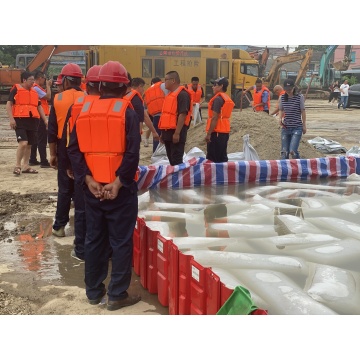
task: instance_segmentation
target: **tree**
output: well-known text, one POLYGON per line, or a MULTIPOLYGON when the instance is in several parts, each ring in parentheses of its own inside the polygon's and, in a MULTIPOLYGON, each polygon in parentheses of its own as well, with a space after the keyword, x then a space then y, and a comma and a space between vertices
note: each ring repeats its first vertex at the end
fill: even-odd
POLYGON ((4 65, 15 66, 16 55, 19 54, 25 54, 38 53, 42 46, 43 45, 0 45, 0 62, 4 65))

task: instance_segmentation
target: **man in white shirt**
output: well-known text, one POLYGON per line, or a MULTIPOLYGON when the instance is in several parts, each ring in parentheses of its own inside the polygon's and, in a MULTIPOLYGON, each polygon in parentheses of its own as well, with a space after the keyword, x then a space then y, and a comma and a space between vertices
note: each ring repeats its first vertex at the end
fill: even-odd
POLYGON ((338 105, 338 109, 342 106, 344 111, 345 110, 346 110, 348 99, 348 93, 349 87, 348 80, 344 80, 343 84, 340 86, 341 98, 341 99, 338 105))

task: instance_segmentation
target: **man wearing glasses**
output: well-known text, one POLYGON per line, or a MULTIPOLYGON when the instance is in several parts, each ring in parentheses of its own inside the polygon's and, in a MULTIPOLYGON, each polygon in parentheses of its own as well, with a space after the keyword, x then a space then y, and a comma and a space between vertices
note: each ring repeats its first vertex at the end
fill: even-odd
POLYGON ((207 153, 206 157, 207 159, 216 163, 226 162, 228 161, 227 150, 227 146, 229 138, 230 128, 230 118, 235 104, 226 93, 229 83, 227 77, 221 77, 214 81, 210 81, 213 83, 213 91, 214 95, 208 105, 208 118, 206 128, 206 135, 205 140, 207 144, 207 153))
POLYGON ((31 150, 31 146, 36 142, 37 130, 39 125, 40 117, 44 119, 45 115, 37 93, 33 88, 34 80, 33 74, 25 70, 21 75, 21 84, 15 84, 11 90, 6 105, 6 109, 10 122, 10 128, 15 130, 18 146, 16 154, 16 165, 13 171, 14 175, 18 176, 22 173, 35 174, 39 173, 34 169, 29 167, 29 161, 31 150))
POLYGON ((180 85, 180 79, 179 74, 175 71, 170 71, 165 76, 165 87, 169 92, 164 101, 162 112, 159 122, 158 127, 161 131, 160 141, 164 143, 168 159, 169 159, 170 165, 174 166, 183 163, 183 159, 187 133, 191 118, 192 108, 191 94, 189 92, 185 87, 180 85))

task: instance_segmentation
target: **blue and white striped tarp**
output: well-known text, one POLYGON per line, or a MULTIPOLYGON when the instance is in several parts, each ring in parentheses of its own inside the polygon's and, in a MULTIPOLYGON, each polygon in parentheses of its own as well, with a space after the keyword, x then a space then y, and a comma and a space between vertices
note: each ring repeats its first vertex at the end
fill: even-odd
POLYGON ((337 157, 331 157, 307 159, 243 161, 218 163, 214 163, 203 158, 193 158, 186 162, 176 166, 166 165, 159 165, 139 166, 138 190, 142 190, 156 188, 190 188, 198 186, 203 186, 222 185, 252 182, 289 181, 303 181, 316 178, 335 177, 346 177, 354 173, 360 174, 360 158, 349 156, 341 156, 337 157))

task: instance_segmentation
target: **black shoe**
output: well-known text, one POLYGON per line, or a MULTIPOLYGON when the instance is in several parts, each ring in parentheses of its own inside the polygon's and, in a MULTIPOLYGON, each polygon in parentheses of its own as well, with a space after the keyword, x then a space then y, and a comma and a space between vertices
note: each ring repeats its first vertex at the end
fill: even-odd
POLYGON ((49 162, 45 162, 47 163, 40 163, 40 168, 50 168, 51 166, 49 162))
POLYGON ((36 160, 34 161, 29 161, 29 166, 35 166, 40 165, 40 162, 36 160))
POLYGON ((339 103, 337 107, 338 107, 339 110, 341 104, 339 103))
POLYGON ((133 305, 137 303, 141 300, 141 296, 139 295, 129 295, 125 298, 120 300, 111 301, 109 300, 107 304, 107 310, 112 311, 117 310, 124 307, 133 305))
POLYGON ((100 295, 102 296, 96 299, 90 300, 92 299, 88 299, 89 304, 92 305, 98 305, 106 294, 106 290, 104 290, 103 295, 100 295))

